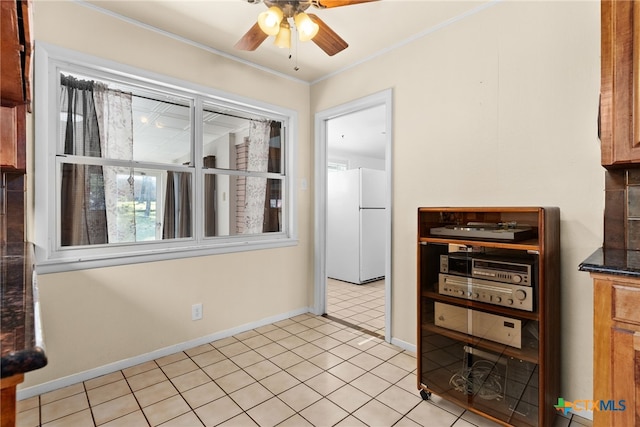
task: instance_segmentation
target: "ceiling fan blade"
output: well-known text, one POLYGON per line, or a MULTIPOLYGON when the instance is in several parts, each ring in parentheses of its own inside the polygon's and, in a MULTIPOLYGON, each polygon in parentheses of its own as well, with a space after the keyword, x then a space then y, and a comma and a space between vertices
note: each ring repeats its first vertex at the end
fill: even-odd
POLYGON ((325 23, 318 17, 314 14, 307 14, 313 22, 319 25, 319 30, 315 37, 311 40, 317 45, 326 53, 330 56, 332 56, 340 52, 348 47, 347 43, 325 23))
POLYGON ((252 51, 256 49, 256 48, 269 36, 261 30, 257 21, 249 30, 234 46, 237 49, 241 50, 252 51))
POLYGON ((314 0, 313 3, 315 7, 322 8, 331 8, 345 6, 362 3, 370 2, 375 1, 380 1, 378 0, 314 0))

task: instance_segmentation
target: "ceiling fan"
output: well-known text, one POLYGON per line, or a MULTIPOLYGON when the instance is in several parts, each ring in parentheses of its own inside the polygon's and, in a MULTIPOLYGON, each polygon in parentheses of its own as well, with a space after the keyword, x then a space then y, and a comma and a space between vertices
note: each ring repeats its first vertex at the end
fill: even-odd
MULTIPOLYGON (((240 40, 236 43, 235 48, 242 50, 253 51, 270 35, 275 36, 274 45, 288 49, 291 45, 291 24, 288 19, 292 18, 300 41, 306 41, 311 40, 327 54, 332 56, 347 48, 348 44, 335 32, 315 14, 308 14, 304 12, 311 6, 321 9, 337 7, 369 2, 378 0, 262 0, 269 9, 259 14, 258 20, 240 40)), ((256 3, 260 0, 246 0, 252 3, 256 3)))

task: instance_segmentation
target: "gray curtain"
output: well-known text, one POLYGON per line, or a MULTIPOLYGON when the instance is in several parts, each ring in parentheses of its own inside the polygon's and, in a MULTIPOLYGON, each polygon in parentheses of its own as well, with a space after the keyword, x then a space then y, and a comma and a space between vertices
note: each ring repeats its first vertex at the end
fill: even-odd
MULTIPOLYGON (((205 229, 205 236, 216 236, 216 175, 206 174, 204 178, 205 195, 204 199, 205 229)), ((216 157, 212 155, 203 157, 203 166, 206 168, 216 168, 216 157)))
MULTIPOLYGON (((61 246, 101 244, 108 243, 106 213, 102 166, 63 164, 61 188, 61 246)), ((66 126, 64 130, 64 154, 101 157, 99 128, 93 98, 93 82, 80 80, 64 75, 61 78, 61 111, 66 120, 66 126)))
POLYGON ((191 237, 191 182, 190 178, 191 174, 186 172, 179 172, 167 171, 167 179, 163 226, 163 239, 182 238, 191 237))
MULTIPOLYGON (((276 232, 281 231, 281 207, 271 205, 272 200, 278 200, 282 198, 282 188, 281 181, 268 179, 266 185, 265 208, 263 226, 263 232, 276 232)), ((281 173, 281 123, 273 120, 270 125, 268 168, 269 172, 281 173)))

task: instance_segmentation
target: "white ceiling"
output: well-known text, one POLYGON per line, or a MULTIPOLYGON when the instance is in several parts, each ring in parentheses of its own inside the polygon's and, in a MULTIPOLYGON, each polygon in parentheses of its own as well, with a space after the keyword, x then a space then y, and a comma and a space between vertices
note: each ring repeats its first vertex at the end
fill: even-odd
POLYGON ((331 119, 327 123, 327 149, 330 157, 342 158, 356 155, 377 159, 384 159, 386 146, 386 109, 384 104, 331 119))
MULTIPOLYGON (((379 55, 404 45, 501 0, 384 0, 327 9, 310 8, 307 12, 316 14, 349 44, 348 48, 330 58, 312 42, 292 42, 292 50, 279 48, 273 45, 273 37, 269 37, 254 52, 235 50, 234 45, 256 21, 259 13, 267 7, 259 0, 78 0, 80 4, 185 41, 231 59, 294 79, 312 83, 379 55)), ((354 152, 367 157, 384 158, 384 108, 380 107, 331 119, 328 130, 328 151, 354 152)))

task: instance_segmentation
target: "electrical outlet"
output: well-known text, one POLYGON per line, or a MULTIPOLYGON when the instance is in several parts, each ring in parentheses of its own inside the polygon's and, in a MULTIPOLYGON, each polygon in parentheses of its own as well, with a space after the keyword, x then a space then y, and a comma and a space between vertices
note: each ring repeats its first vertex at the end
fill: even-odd
POLYGON ((203 308, 202 303, 192 304, 192 320, 201 320, 203 316, 203 308))

